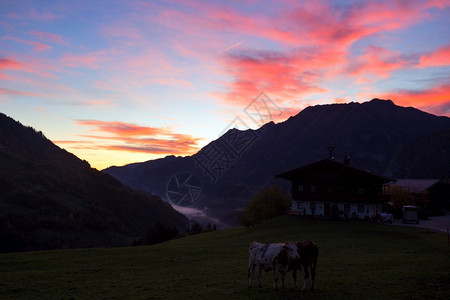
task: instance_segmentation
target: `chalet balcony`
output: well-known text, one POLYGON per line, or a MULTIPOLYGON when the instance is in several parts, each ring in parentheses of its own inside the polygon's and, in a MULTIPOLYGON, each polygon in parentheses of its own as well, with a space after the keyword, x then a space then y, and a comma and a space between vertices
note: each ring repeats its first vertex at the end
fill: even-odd
POLYGON ((390 195, 378 195, 356 194, 347 195, 345 194, 332 194, 324 193, 326 194, 316 193, 294 193, 293 198, 294 200, 301 201, 325 202, 336 203, 382 203, 390 201, 390 195))

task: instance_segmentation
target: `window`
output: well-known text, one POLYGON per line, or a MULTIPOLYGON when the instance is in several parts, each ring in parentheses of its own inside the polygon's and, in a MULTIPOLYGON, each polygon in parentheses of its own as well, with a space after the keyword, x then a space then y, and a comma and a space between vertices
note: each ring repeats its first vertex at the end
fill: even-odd
POLYGON ((304 190, 304 189, 303 185, 298 185, 298 190, 299 192, 303 192, 304 190))
POLYGON ((346 213, 350 212, 350 204, 344 204, 344 210, 346 213))
POLYGON ((317 186, 313 185, 311 187, 311 192, 314 193, 316 192, 316 187, 317 186))
POLYGON ((358 204, 358 213, 364 213, 364 205, 358 204))
POLYGON ((314 212, 316 209, 316 203, 315 202, 311 202, 310 205, 310 209, 313 214, 314 214, 314 212))
POLYGON ((333 187, 332 186, 328 186, 328 193, 333 193, 333 187))
POLYGON ((364 194, 365 193, 365 189, 361 187, 359 187, 358 190, 358 194, 364 194))

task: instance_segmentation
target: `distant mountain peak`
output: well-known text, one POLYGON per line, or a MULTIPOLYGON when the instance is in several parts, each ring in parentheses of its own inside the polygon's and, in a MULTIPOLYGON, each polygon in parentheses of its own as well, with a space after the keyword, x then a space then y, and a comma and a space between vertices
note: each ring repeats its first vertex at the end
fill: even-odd
POLYGON ((395 104, 392 100, 388 99, 384 99, 374 98, 373 99, 365 103, 370 103, 374 104, 379 103, 393 105, 395 106, 395 104))

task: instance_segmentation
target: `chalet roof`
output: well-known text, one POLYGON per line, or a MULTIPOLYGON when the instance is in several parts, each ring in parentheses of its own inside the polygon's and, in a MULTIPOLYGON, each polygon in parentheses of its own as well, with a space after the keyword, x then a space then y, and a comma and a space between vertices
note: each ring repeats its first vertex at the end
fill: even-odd
POLYGON ((395 183, 394 184, 402 187, 410 192, 415 193, 420 193, 430 188, 440 181, 439 179, 397 179, 395 183))
POLYGON ((299 177, 303 174, 307 174, 307 173, 317 169, 328 167, 338 168, 343 172, 350 172, 355 175, 360 176, 383 183, 387 183, 395 180, 384 176, 375 174, 369 171, 358 168, 351 165, 338 162, 332 159, 324 159, 298 168, 275 175, 275 177, 280 178, 286 179, 291 181, 299 177))

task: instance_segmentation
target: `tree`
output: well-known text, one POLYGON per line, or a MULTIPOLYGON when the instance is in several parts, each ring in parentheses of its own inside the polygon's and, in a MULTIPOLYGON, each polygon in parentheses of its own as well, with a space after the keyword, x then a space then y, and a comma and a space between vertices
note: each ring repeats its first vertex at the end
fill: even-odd
POLYGON ((395 206, 400 207, 404 205, 417 205, 424 208, 428 206, 429 200, 429 192, 426 190, 419 193, 414 193, 409 191, 409 190, 397 185, 393 185, 391 188, 391 201, 395 206))
POLYGON ((404 205, 415 205, 413 195, 406 189, 402 188, 402 187, 397 185, 393 185, 391 188, 391 201, 394 205, 398 207, 402 207, 404 205))
POLYGON ((276 216, 284 215, 286 211, 291 205, 291 198, 289 194, 284 193, 280 186, 271 186, 261 190, 261 192, 257 194, 252 198, 247 206, 241 213, 239 217, 239 221, 241 225, 248 226, 254 225, 264 220, 272 218, 276 216))

